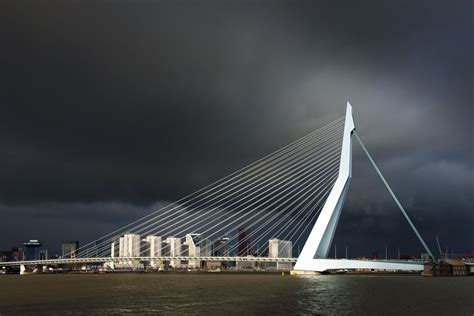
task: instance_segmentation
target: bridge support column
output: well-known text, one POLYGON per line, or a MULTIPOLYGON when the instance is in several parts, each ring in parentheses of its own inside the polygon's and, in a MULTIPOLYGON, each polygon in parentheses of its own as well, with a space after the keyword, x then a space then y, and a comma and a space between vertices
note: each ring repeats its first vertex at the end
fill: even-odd
POLYGON ((351 177, 352 159, 352 134, 355 129, 355 126, 352 115, 352 106, 347 102, 344 130, 339 170, 339 174, 320 214, 310 234, 294 267, 294 271, 324 271, 315 264, 314 258, 327 258, 328 253, 348 190, 351 177))

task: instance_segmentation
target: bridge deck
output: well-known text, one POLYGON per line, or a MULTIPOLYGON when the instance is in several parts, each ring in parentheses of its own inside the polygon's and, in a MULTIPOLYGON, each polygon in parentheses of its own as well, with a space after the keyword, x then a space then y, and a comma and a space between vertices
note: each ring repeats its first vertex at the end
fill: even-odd
POLYGON ((373 270, 385 270, 408 271, 422 271, 424 266, 424 261, 409 261, 387 260, 362 260, 340 259, 312 259, 299 267, 295 267, 294 272, 304 274, 307 272, 323 272, 329 270, 336 270, 355 269, 364 270, 368 269, 373 270))
MULTIPOLYGON (((242 257, 235 256, 231 257, 192 257, 186 256, 174 257, 162 256, 160 257, 101 257, 79 258, 65 258, 55 259, 20 261, 0 262, 0 266, 38 265, 74 264, 86 264, 112 262, 126 262, 135 261, 139 262, 156 261, 170 261, 174 260, 191 261, 224 261, 247 262, 278 262, 295 263, 298 258, 282 258, 254 257, 250 256, 242 257)), ((424 262, 416 262, 392 260, 386 261, 364 260, 330 259, 318 259, 317 261, 324 264, 327 269, 348 269, 368 266, 373 267, 395 267, 401 265, 415 265, 420 268, 424 262)))
POLYGON ((137 261, 141 262, 152 261, 171 261, 175 260, 190 261, 216 261, 261 262, 289 262, 293 263, 296 262, 297 258, 280 258, 258 257, 240 257, 236 256, 232 257, 192 257, 186 256, 174 257, 162 256, 160 257, 101 257, 79 258, 63 258, 57 259, 35 260, 0 262, 0 266, 34 265, 63 264, 99 263, 112 262, 122 262, 137 261))

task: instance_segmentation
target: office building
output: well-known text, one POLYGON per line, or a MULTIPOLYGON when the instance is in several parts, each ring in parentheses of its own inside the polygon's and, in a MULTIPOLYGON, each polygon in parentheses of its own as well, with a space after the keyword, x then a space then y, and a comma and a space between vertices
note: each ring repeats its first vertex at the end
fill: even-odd
MULTIPOLYGON (((274 238, 269 240, 269 252, 268 256, 271 258, 291 258, 292 256, 292 241, 284 240, 274 238)), ((276 264, 276 268, 279 269, 283 269, 287 270, 292 268, 292 264, 291 263, 287 263, 277 262, 276 264)))
MULTIPOLYGON (((162 237, 153 235, 149 235, 144 239, 145 245, 143 249, 143 254, 144 256, 155 257, 161 257, 162 255, 162 237)), ((160 267, 159 266, 159 264, 160 260, 150 260, 150 266, 154 268, 160 267)))
POLYGON ((29 241, 22 243, 25 248, 25 260, 38 260, 39 258, 39 249, 42 245, 41 241, 35 240, 29 240, 29 241))
POLYGON ((221 256, 225 257, 229 256, 229 246, 230 238, 226 236, 224 236, 218 240, 214 243, 213 251, 213 255, 216 256, 221 256))
POLYGON ((245 256, 251 255, 250 250, 250 231, 249 229, 239 228, 238 239, 238 256, 244 257, 245 256))
POLYGON ((62 244, 61 248, 62 250, 62 257, 65 258, 75 258, 77 257, 77 253, 79 246, 79 241, 66 241, 68 242, 63 241, 62 244))
POLYGON ((292 242, 287 240, 282 240, 274 238, 269 240, 269 257, 272 258, 288 258, 292 257, 292 242))
POLYGON ((146 242, 146 246, 143 251, 144 251, 144 256, 157 257, 161 257, 162 255, 162 238, 159 236, 152 235, 148 235, 145 239, 144 241, 146 242))
POLYGON ((5 261, 19 261, 24 260, 24 254, 22 248, 12 247, 11 250, 5 251, 0 251, 0 262, 5 261))
POLYGON ((116 250, 115 245, 116 245, 115 240, 113 243, 112 241, 111 248, 111 258, 114 258, 115 256, 115 248, 116 250))
POLYGON ((40 260, 44 260, 49 259, 48 252, 48 250, 46 249, 40 249, 39 252, 39 258, 40 260))
POLYGON ((200 248, 201 257, 210 257, 212 254, 212 244, 210 240, 206 238, 203 238, 201 241, 201 250, 200 248))
POLYGON ((10 259, 8 260, 15 261, 19 261, 24 260, 25 254, 24 255, 24 251, 22 248, 12 247, 11 253, 10 255, 10 259))
MULTIPOLYGON (((186 245, 188 249, 187 253, 188 252, 187 256, 192 257, 200 257, 201 255, 201 251, 202 235, 200 234, 193 233, 191 234, 187 234, 185 238, 186 239, 185 244, 186 245)), ((194 268, 200 268, 202 263, 198 260, 189 260, 188 265, 189 263, 189 268, 193 269, 194 268)))
MULTIPOLYGON (((165 240, 168 256, 173 257, 180 257, 182 248, 181 238, 170 236, 165 240)), ((172 260, 171 259, 170 264, 173 268, 181 268, 181 260, 172 260)))
POLYGON ((123 257, 125 256, 124 254, 125 250, 124 243, 124 237, 120 237, 119 240, 119 257, 123 257))
POLYGON ((185 241, 181 247, 181 256, 185 257, 189 256, 189 248, 185 241))
POLYGON ((139 257, 140 255, 140 235, 131 233, 129 233, 119 238, 119 256, 122 257, 139 257))

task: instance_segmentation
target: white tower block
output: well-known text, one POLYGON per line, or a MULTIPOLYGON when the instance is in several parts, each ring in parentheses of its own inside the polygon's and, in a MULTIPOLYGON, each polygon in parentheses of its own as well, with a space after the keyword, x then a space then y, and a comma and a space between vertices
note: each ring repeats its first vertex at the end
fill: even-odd
POLYGON ((355 127, 352 115, 352 108, 348 101, 346 110, 345 123, 340 162, 339 173, 334 185, 318 218, 301 252, 295 265, 294 270, 303 271, 323 271, 318 266, 318 261, 313 259, 323 259, 327 258, 329 250, 346 196, 352 175, 351 171, 352 167, 352 144, 351 137, 355 127))

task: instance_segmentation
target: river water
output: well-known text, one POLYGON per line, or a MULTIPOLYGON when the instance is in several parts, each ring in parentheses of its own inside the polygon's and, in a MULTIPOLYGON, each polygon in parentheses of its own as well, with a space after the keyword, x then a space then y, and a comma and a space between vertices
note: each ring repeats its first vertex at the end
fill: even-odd
POLYGON ((124 314, 188 314, 235 315, 278 314, 373 315, 474 315, 474 277, 428 278, 412 275, 341 275, 295 276, 270 274, 178 273, 124 273, 122 274, 67 274, 45 275, 10 275, 0 276, 0 315, 37 314, 49 315, 54 314, 68 315, 83 314, 111 315, 124 314))

